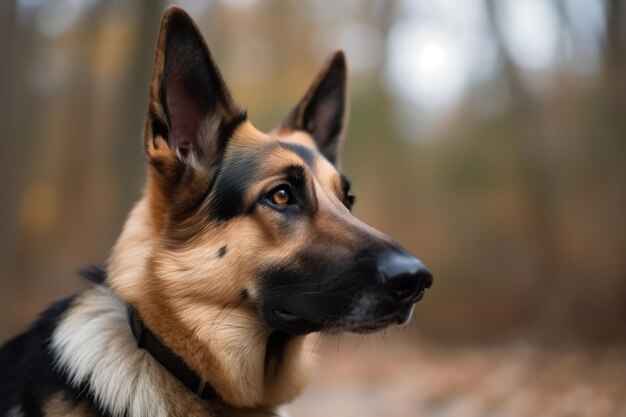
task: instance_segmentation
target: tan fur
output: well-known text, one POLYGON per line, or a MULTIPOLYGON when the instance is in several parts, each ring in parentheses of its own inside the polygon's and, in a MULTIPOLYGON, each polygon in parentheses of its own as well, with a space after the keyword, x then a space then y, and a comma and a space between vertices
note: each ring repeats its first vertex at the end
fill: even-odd
MULTIPOLYGON (((183 358, 200 375, 216 388, 222 397, 234 405, 244 407, 275 406, 293 399, 303 387, 311 364, 309 350, 304 349, 306 337, 298 337, 289 342, 283 358, 278 358, 276 367, 280 369, 270 380, 266 380, 264 365, 269 330, 263 325, 254 307, 238 300, 242 288, 250 288, 254 297, 254 279, 248 267, 270 259, 272 251, 276 257, 284 255, 291 245, 266 245, 266 241, 271 239, 271 231, 260 231, 254 218, 238 218, 218 228, 213 225, 203 224, 203 230, 198 230, 193 242, 175 250, 166 248, 160 240, 161 229, 152 221, 152 212, 161 209, 160 193, 150 184, 143 199, 132 212, 111 257, 109 282, 120 296, 137 307, 148 327, 163 339, 164 343, 183 358), (217 251, 226 241, 230 250, 238 255, 218 260, 217 251), (259 245, 250 247, 250 241, 259 245), (224 276, 233 277, 225 281, 224 276)), ((234 137, 234 147, 269 139, 245 123, 234 137)))
MULTIPOLYGON (((308 354, 303 348, 304 338, 294 338, 283 357, 284 370, 269 381, 265 381, 263 366, 268 333, 252 306, 236 306, 242 282, 234 279, 230 282, 211 281, 213 260, 221 242, 212 243, 202 240, 183 251, 149 256, 152 261, 145 266, 132 261, 133 255, 144 256, 144 248, 136 246, 137 229, 149 229, 149 225, 138 227, 137 222, 149 223, 148 217, 141 210, 145 205, 141 202, 133 213, 112 257, 110 281, 113 287, 123 298, 136 305, 148 327, 163 338, 164 343, 186 360, 195 371, 215 387, 223 398, 235 405, 248 407, 281 404, 294 398, 303 387, 310 362, 308 354), (180 268, 195 271, 195 275, 188 274, 182 279, 180 268), (125 261, 137 265, 130 269, 125 269, 125 261), (302 360, 293 360, 300 355, 302 360), (146 274, 152 268, 153 274, 146 274)), ((249 239, 253 232, 238 236, 243 230, 232 223, 228 229, 216 234, 222 238, 229 238, 229 244, 236 252, 239 240, 249 239)), ((220 268, 232 269, 232 277, 251 278, 236 259, 230 262, 226 258, 220 268)))
MULTIPOLYGON (((137 307, 148 327, 163 339, 164 343, 186 360, 193 369, 217 389, 221 396, 234 405, 246 407, 279 405, 293 399, 303 387, 313 361, 302 337, 294 338, 285 351, 284 357, 276 359, 278 372, 268 381, 264 373, 265 348, 269 334, 252 305, 238 301, 242 288, 249 288, 253 299, 255 294, 254 278, 249 267, 293 254, 308 241, 310 233, 300 233, 298 241, 281 241, 272 229, 271 222, 257 219, 261 214, 236 218, 219 227, 199 220, 194 239, 182 247, 168 248, 159 240, 163 230, 154 220, 154 211, 165 210, 155 178, 151 174, 144 199, 135 207, 113 252, 110 263, 110 283, 120 296, 137 307), (227 243, 230 252, 238 254, 218 259, 217 251, 227 243), (234 277, 225 281, 224 276, 234 277)), ((338 236, 348 236, 346 222, 357 222, 337 200, 338 174, 328 162, 320 158, 318 164, 320 175, 314 179, 316 192, 326 207, 317 221, 336 241, 338 236)), ((238 148, 276 140, 245 123, 232 136, 232 152, 238 148)), ((287 150, 274 156, 277 165, 302 162, 295 154, 287 150)), ((307 143, 306 134, 300 133, 280 139, 291 142, 307 143)))
MULTIPOLYGON (((258 292, 254 267, 290 257, 317 236, 343 242, 347 251, 353 239, 348 231, 356 224, 361 225, 341 202, 342 195, 341 182, 336 167, 320 156, 316 157, 314 170, 307 166, 297 154, 280 146, 264 162, 258 180, 249 188, 247 198, 251 202, 264 192, 269 192, 280 178, 277 172, 285 166, 300 165, 309 172, 310 184, 321 208, 311 222, 294 226, 299 231, 287 240, 281 235, 275 212, 260 210, 220 223, 211 220, 199 209, 171 228, 175 211, 195 200, 206 190, 215 174, 211 163, 200 163, 192 156, 184 157, 153 131, 151 120, 165 120, 165 113, 159 102, 159 82, 165 66, 165 37, 172 9, 165 13, 159 36, 151 87, 151 100, 145 130, 145 148, 150 164, 147 182, 142 200, 133 209, 115 246, 108 265, 108 282, 116 295, 136 308, 146 325, 195 372, 215 389, 226 404, 219 411, 225 415, 236 415, 236 408, 255 410, 271 409, 292 400, 303 389, 313 363, 311 342, 317 335, 292 337, 279 355, 266 350, 271 331, 264 323, 253 303, 258 292), (171 179, 180 177, 183 171, 184 184, 172 189, 171 179), (224 245, 229 248, 223 258, 217 254, 224 245), (249 299, 241 299, 242 290, 248 291, 249 299)), ((260 132, 250 122, 244 122, 233 132, 223 157, 224 164, 238 151, 250 152, 281 141, 316 149, 315 140, 306 132, 289 130, 284 126, 268 134, 260 132)), ((215 114, 213 119, 200 122, 197 141, 210 155, 215 145, 208 139, 216 135, 215 114)), ((229 99, 220 112, 233 113, 236 109, 229 99)), ((305 99, 320 81, 318 77, 305 99)))

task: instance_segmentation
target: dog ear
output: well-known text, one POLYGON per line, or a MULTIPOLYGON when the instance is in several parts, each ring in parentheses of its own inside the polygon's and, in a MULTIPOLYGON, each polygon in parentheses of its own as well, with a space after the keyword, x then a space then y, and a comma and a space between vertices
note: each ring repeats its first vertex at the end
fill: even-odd
POLYGON ((347 112, 346 94, 347 84, 347 73, 345 57, 343 52, 339 50, 331 54, 305 94, 298 103, 281 123, 276 130, 286 132, 297 130, 305 131, 311 135, 315 141, 320 152, 332 163, 336 166, 347 112))
POLYGON ((145 148, 152 165, 163 174, 174 174, 182 168, 191 166, 206 171, 208 175, 215 169, 229 138, 237 126, 246 119, 245 113, 235 105, 218 69, 199 30, 189 15, 181 9, 173 6, 167 8, 163 16, 160 29, 150 91, 150 103, 145 132, 145 148))

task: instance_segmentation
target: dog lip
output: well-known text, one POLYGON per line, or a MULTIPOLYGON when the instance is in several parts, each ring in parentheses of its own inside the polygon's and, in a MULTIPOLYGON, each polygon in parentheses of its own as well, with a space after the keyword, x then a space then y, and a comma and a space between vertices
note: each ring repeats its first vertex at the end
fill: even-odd
POLYGON ((423 299, 423 298, 428 287, 424 287, 426 288, 423 288, 416 294, 410 299, 400 304, 402 304, 408 306, 410 306, 414 305, 423 299))
POLYGON ((269 322, 271 328, 288 334, 300 335, 322 330, 323 325, 316 323, 284 309, 276 309, 270 311, 269 322))
POLYGON ((286 310, 279 309, 281 310, 274 310, 274 314, 280 319, 282 320, 291 322, 296 321, 301 319, 296 315, 286 310))
POLYGON ((364 322, 359 322, 347 325, 342 329, 344 330, 361 333, 368 332, 373 332, 390 326, 394 324, 402 324, 404 318, 400 315, 394 314, 389 316, 388 316, 364 322))
MULTIPOLYGON (((413 303, 389 315, 366 321, 354 322, 343 325, 337 330, 344 331, 348 331, 358 333, 372 333, 383 329, 393 325, 403 326, 410 320, 413 315, 415 303, 413 303)), ((423 294, 423 290, 418 296, 419 299, 423 294)))
POLYGON ((351 326, 345 329, 345 330, 356 333, 372 333, 386 328, 395 323, 402 324, 399 322, 399 318, 387 318, 367 323, 363 323, 355 326, 351 326))

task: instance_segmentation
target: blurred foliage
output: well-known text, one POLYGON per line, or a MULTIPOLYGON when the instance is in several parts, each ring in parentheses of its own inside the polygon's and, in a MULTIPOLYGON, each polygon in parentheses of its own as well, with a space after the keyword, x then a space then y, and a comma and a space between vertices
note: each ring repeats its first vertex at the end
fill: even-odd
MULTIPOLYGON (((626 9, 619 0, 601 2, 598 34, 591 43, 584 22, 572 20, 572 7, 588 7, 591 2, 560 1, 544 2, 554 16, 552 32, 557 34, 551 62, 540 69, 526 67, 509 40, 506 9, 519 2, 474 1, 457 13, 482 12, 481 30, 490 44, 469 53, 480 57, 493 48, 493 67, 479 80, 467 80, 460 95, 444 106, 429 108, 429 97, 410 98, 410 80, 394 75, 387 62, 415 62, 417 71, 437 67, 447 51, 434 44, 421 51, 393 44, 399 24, 433 27, 460 37, 455 26, 446 26, 429 14, 441 1, 188 1, 182 3, 197 20, 238 102, 246 106, 255 125, 269 130, 301 95, 331 47, 346 47, 351 69, 351 118, 345 147, 344 168, 354 179, 359 217, 399 239, 435 272, 435 287, 418 307, 413 334, 448 342, 506 341, 524 339, 548 343, 621 343, 626 341, 626 162, 626 9)), ((5 0, 0 6, 0 125, 3 131, 0 159, 0 336, 4 338, 24 327, 46 304, 82 286, 74 271, 84 264, 104 261, 120 230, 127 212, 140 195, 145 170, 140 140, 159 19, 165 4, 150 0, 121 1, 5 0)), ((444 82, 451 73, 434 73, 433 82, 444 82)), ((523 33, 531 35, 533 22, 523 33)))

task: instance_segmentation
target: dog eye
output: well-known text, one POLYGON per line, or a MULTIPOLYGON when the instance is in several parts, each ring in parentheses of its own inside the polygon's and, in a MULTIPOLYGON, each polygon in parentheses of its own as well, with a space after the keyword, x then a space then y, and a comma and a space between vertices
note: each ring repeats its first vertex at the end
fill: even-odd
POLYGON ((345 199, 345 204, 347 208, 351 211, 355 202, 355 196, 351 194, 348 194, 345 199))
POLYGON ((289 189, 287 186, 280 186, 271 192, 269 198, 272 203, 277 206, 281 207, 289 205, 292 202, 293 198, 289 189))

